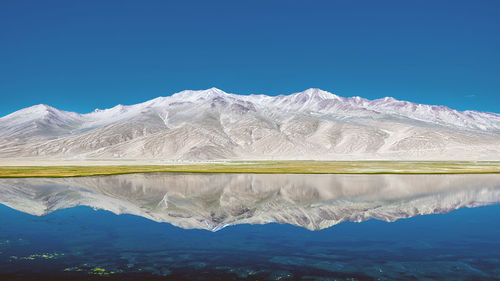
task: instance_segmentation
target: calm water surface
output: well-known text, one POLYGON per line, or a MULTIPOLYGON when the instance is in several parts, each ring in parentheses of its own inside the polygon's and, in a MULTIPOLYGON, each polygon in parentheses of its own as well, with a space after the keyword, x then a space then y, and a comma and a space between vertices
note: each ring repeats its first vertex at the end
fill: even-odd
POLYGON ((112 176, 50 179, 0 179, 0 280, 62 279, 79 280, 97 279, 114 280, 142 279, 151 280, 213 279, 291 280, 500 280, 500 204, 500 174, 471 175, 267 175, 245 174, 164 174, 159 173, 112 176))

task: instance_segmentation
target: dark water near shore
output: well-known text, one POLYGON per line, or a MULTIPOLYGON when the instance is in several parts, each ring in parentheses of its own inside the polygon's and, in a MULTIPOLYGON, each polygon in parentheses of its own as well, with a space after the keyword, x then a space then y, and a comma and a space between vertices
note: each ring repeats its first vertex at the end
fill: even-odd
POLYGON ((240 279, 265 280, 500 280, 500 204, 500 175, 387 176, 285 175, 281 177, 262 175, 174 175, 157 174, 71 179, 18 179, 0 180, 0 280, 135 280, 235 280, 240 279))

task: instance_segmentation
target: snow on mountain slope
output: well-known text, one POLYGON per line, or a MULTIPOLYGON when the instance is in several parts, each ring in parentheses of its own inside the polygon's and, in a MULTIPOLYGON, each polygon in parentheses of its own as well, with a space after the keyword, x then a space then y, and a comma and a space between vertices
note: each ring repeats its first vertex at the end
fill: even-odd
POLYGON ((468 160, 500 159, 500 115, 473 111, 460 112, 443 106, 430 106, 387 98, 375 100, 369 100, 358 97, 344 98, 319 89, 311 89, 289 95, 274 96, 229 94, 215 88, 198 91, 185 91, 130 106, 119 105, 112 108, 84 114, 61 111, 46 105, 29 107, 0 118, 0 157, 105 158, 150 158, 199 160, 204 159, 460 159, 468 160))
POLYGON ((57 136, 71 133, 71 129, 82 124, 83 118, 81 114, 66 111, 62 111, 47 105, 40 104, 17 111, 4 117, 0 118, 0 137, 27 137, 40 135, 41 136, 57 136))

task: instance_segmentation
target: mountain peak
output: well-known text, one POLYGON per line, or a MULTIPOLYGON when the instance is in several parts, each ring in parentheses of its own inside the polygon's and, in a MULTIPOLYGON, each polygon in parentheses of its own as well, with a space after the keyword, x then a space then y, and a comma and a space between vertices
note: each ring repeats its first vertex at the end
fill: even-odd
POLYGON ((213 87, 205 90, 194 91, 196 92, 200 95, 210 95, 208 96, 215 95, 228 95, 227 93, 217 88, 213 87))
POLYGON ((310 88, 300 93, 303 93, 309 96, 315 96, 324 99, 340 99, 340 97, 330 92, 317 88, 310 88))
POLYGON ((46 104, 37 104, 39 105, 34 105, 30 107, 29 107, 25 109, 29 109, 33 111, 37 111, 42 112, 51 110, 55 110, 55 108, 50 106, 46 104))
POLYGON ((213 98, 219 96, 224 96, 229 95, 229 94, 217 88, 213 87, 208 89, 202 90, 186 90, 173 94, 172 97, 175 98, 183 99, 185 101, 192 101, 200 99, 208 99, 213 98))
POLYGON ((30 116, 31 117, 42 117, 47 115, 51 113, 52 112, 56 112, 60 110, 45 104, 37 104, 39 105, 34 105, 17 111, 10 114, 4 117, 30 116))
POLYGON ((212 92, 225 93, 225 92, 220 89, 216 88, 217 87, 214 87, 204 90, 201 91, 208 91, 212 92))

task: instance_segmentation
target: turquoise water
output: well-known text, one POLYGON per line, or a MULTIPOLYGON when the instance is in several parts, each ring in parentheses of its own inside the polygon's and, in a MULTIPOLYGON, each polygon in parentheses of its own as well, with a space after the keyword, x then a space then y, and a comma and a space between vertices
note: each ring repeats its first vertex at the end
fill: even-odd
MULTIPOLYGON (((9 200, 9 207, 0 204, 0 280, 98 280, 235 280, 239 279, 260 280, 500 280, 500 204, 471 208, 461 208, 445 213, 423 215, 387 222, 368 218, 361 222, 342 222, 334 226, 314 231, 288 224, 271 223, 254 225, 236 223, 214 232, 202 229, 185 229, 141 216, 127 214, 117 215, 109 211, 97 210, 81 205, 56 210, 37 216, 15 210, 13 201, 22 206, 23 201, 9 200)), ((31 198, 49 206, 60 204, 65 196, 76 197, 72 192, 56 190, 51 186, 41 194, 30 194, 31 198)), ((397 204, 414 204, 415 200, 427 206, 430 194, 420 195, 414 200, 403 200, 397 204)), ((4 204, 13 196, 9 188, 0 189, 4 204)), ((16 197, 22 191, 25 198, 29 192, 25 189, 15 191, 16 197)), ((440 191, 441 200, 451 200, 440 191)), ((328 204, 340 204, 330 198, 328 204)), ((452 194, 459 191, 452 189, 445 192, 452 194)), ((477 193, 484 194, 486 190, 480 189, 477 193)))

